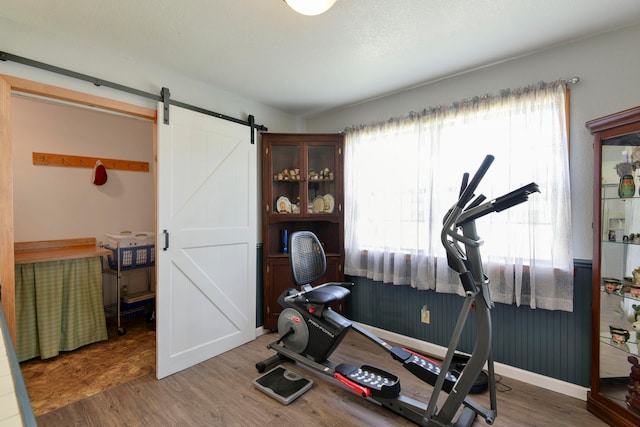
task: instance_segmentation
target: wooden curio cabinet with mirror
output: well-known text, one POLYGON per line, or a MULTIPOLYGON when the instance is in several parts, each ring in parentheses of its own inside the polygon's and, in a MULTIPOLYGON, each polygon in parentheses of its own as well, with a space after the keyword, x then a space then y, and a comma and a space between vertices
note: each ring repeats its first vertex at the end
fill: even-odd
MULTIPOLYGON (((294 286, 288 254, 288 240, 292 232, 309 229, 317 235, 325 250, 327 261, 326 273, 316 284, 332 281, 344 282, 343 266, 344 262, 343 191, 343 144, 344 138, 342 134, 296 134, 262 133, 262 225, 263 247, 263 298, 264 328, 276 329, 281 307, 276 300, 282 292, 294 286)), ((344 301, 340 301, 332 307, 337 311, 344 311, 344 301)))
POLYGON ((586 126, 594 136, 594 178, 592 320, 592 354, 591 389, 587 399, 588 409, 611 425, 622 426, 640 426, 640 201, 640 106, 587 122, 586 126))

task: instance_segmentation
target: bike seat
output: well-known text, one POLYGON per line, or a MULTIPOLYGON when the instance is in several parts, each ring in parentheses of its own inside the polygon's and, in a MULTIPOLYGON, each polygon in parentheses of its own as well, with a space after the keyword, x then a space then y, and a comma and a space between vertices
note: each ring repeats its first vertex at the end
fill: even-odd
POLYGON ((341 286, 329 285, 331 286, 324 286, 313 289, 305 293, 303 296, 307 301, 313 304, 326 304, 343 299, 350 294, 349 290, 341 286))

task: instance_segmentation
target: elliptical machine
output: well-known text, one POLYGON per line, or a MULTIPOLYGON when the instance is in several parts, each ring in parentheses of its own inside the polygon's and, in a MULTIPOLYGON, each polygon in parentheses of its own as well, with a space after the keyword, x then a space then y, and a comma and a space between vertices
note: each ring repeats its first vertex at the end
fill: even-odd
POLYGON ((406 349, 392 346, 377 336, 332 310, 329 304, 349 296, 348 283, 327 283, 314 287, 309 285, 324 275, 326 267, 325 253, 317 237, 309 231, 299 231, 291 234, 290 257, 294 281, 301 289, 288 289, 277 299, 283 308, 278 320, 279 339, 266 347, 276 351, 275 355, 256 364, 257 371, 261 372, 283 360, 291 361, 333 377, 353 391, 395 412, 419 425, 428 426, 470 426, 479 414, 491 425, 497 416, 494 369, 491 351, 492 332, 490 310, 493 306, 489 293, 489 281, 483 271, 480 249, 483 242, 477 234, 475 220, 487 214, 504 210, 528 200, 528 195, 539 190, 537 184, 532 183, 491 201, 480 195, 471 202, 474 192, 495 158, 488 154, 470 182, 468 173, 464 173, 458 201, 445 215, 441 238, 446 251, 449 266, 458 273, 465 293, 465 299, 442 364, 406 349), (396 375, 369 365, 358 366, 332 363, 328 358, 342 341, 349 330, 353 330, 369 339, 387 351, 411 373, 434 387, 428 404, 401 394, 400 381, 396 375), (462 372, 456 376, 449 371, 468 315, 473 306, 477 317, 475 347, 462 372), (468 394, 487 363, 490 408, 486 408, 469 398, 468 394), (449 394, 440 409, 436 404, 441 392, 449 394), (458 418, 453 421, 461 406, 463 410, 458 418))

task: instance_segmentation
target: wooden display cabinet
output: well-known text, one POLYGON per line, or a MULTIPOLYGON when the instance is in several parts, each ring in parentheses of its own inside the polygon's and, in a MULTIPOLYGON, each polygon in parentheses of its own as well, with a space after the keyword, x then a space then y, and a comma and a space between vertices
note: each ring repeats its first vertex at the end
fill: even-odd
POLYGON ((587 398, 587 408, 609 424, 619 426, 640 426, 640 367, 636 364, 639 352, 639 333, 634 328, 634 305, 640 306, 640 289, 633 289, 640 284, 640 276, 634 279, 633 271, 640 266, 640 107, 631 109, 587 122, 586 126, 594 136, 594 182, 592 312, 592 353, 591 388, 587 398))
MULTIPOLYGON (((264 321, 263 326, 268 329, 276 329, 278 316, 282 309, 276 300, 281 293, 294 286, 288 254, 288 238, 294 231, 307 230, 315 233, 323 245, 327 259, 327 270, 324 276, 314 284, 330 281, 343 281, 344 248, 343 175, 343 134, 292 134, 262 133, 262 214, 264 287, 263 302, 264 321)), ((339 301, 333 308, 343 312, 344 303, 339 301)))

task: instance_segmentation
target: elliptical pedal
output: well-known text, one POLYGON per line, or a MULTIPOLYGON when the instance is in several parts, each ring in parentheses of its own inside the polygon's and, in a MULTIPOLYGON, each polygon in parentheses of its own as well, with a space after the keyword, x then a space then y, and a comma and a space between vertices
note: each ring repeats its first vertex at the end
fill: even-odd
MULTIPOLYGON (((441 368, 437 362, 406 349, 395 347, 392 352, 395 358, 402 361, 405 368, 417 377, 433 386, 435 386, 437 379, 441 372, 441 368)), ((457 381, 457 377, 448 371, 445 375, 445 379, 442 388, 445 392, 449 393, 457 381)))
POLYGON ((355 366, 346 364, 341 364, 335 367, 335 377, 348 387, 366 397, 395 398, 399 396, 400 392, 400 383, 398 377, 381 369, 366 365, 364 365, 359 368, 355 366))

